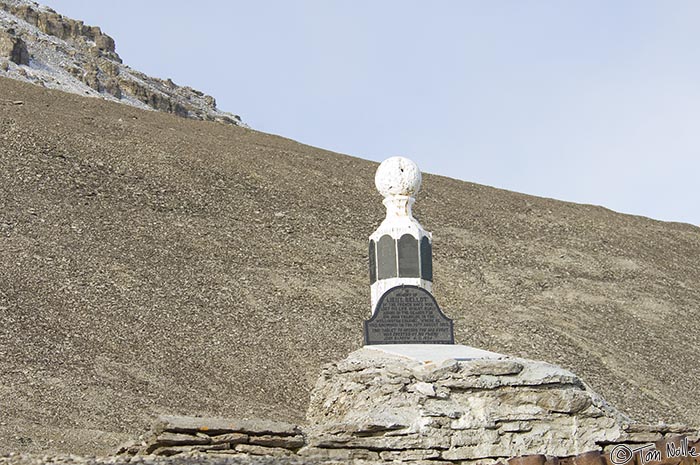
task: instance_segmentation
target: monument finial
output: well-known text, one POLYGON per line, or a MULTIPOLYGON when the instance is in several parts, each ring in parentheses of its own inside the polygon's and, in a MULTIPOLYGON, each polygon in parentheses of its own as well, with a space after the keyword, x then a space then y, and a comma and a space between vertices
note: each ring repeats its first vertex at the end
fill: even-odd
POLYGON ((414 162, 406 158, 397 156, 389 158, 380 164, 375 176, 375 185, 377 189, 385 198, 383 202, 387 210, 387 221, 398 221, 402 216, 405 221, 413 221, 420 226, 412 216, 412 206, 415 201, 415 196, 420 189, 422 179, 420 170, 414 162))
POLYGON ((422 180, 421 173, 416 164, 412 160, 402 157, 396 156, 387 159, 380 164, 375 176, 375 185, 377 189, 384 197, 397 196, 397 195, 414 197, 420 189, 422 180))

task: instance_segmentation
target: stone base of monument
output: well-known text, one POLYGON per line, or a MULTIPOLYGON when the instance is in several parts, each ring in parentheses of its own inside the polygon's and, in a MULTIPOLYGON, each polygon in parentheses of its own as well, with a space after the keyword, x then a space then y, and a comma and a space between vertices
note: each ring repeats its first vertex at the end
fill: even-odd
POLYGON ((665 434, 687 433, 697 439, 698 432, 681 427, 669 428, 665 431, 634 427, 629 420, 610 406, 571 372, 547 363, 510 357, 460 345, 384 345, 365 347, 352 353, 343 361, 325 366, 312 394, 308 411, 307 446, 298 452, 302 455, 320 454, 332 457, 342 451, 350 458, 354 457, 404 461, 427 460, 431 461, 492 463, 512 457, 536 454, 552 457, 567 457, 590 451, 600 451, 613 444, 628 443, 633 444, 661 440, 665 434))
POLYGON ((164 416, 157 420, 151 434, 122 448, 120 452, 126 455, 149 455, 260 456, 286 457, 281 463, 371 463, 394 462, 437 465, 441 464, 580 465, 700 465, 700 458, 691 456, 692 446, 700 457, 700 432, 678 425, 647 426, 634 423, 610 406, 573 373, 548 363, 517 358, 460 345, 373 345, 355 351, 342 361, 326 365, 311 393, 306 425, 300 426, 276 421, 164 416), (644 451, 660 450, 659 460, 643 460, 634 449, 646 444, 644 451), (675 457, 668 456, 668 443, 681 453, 675 457), (615 457, 629 460, 610 461, 610 453, 614 450, 615 457))

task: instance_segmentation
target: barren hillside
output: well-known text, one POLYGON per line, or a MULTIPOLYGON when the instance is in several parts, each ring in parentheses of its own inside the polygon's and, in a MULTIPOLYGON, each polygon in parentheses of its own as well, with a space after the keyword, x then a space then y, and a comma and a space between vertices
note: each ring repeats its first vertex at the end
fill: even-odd
MULTIPOLYGON (((303 420, 309 389, 324 362, 341 358, 361 345, 362 320, 370 315, 365 239, 382 219, 384 209, 372 183, 376 164, 239 127, 189 120, 0 78, 0 451, 110 452, 120 442, 141 433, 155 413, 201 414, 303 420)), ((573 370, 610 401, 636 420, 700 423, 700 359, 700 228, 619 214, 600 207, 544 199, 426 174, 414 212, 424 226, 434 232, 435 297, 455 323, 458 342, 494 351, 553 362, 573 370)))

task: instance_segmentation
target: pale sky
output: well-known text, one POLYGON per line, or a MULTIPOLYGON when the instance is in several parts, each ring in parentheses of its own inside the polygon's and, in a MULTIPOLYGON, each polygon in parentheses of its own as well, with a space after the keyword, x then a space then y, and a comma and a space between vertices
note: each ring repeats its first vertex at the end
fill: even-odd
POLYGON ((535 195, 604 206, 613 210, 665 220, 700 224, 700 3, 692 0, 457 1, 305 0, 188 1, 176 0, 42 0, 61 14, 99 26, 116 40, 119 56, 132 68, 207 92, 216 98, 220 109, 240 115, 251 127, 322 148, 377 161, 399 154, 415 160, 423 171, 535 195))

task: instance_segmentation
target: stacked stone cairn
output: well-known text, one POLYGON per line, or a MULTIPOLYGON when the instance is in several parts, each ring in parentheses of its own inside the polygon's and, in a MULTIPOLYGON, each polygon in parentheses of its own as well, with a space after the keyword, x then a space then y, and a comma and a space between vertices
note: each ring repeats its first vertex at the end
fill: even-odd
POLYGON ((117 455, 147 455, 170 456, 181 454, 253 455, 266 456, 288 456, 294 454, 306 444, 301 430, 298 426, 283 422, 263 420, 241 420, 164 415, 159 417, 154 424, 152 432, 144 440, 132 442, 121 447, 117 455))
POLYGON ((295 458, 307 463, 408 463, 428 465, 454 464, 485 465, 505 464, 512 465, 700 465, 700 458, 687 454, 668 458, 668 443, 680 450, 684 440, 700 454, 700 432, 680 425, 644 425, 632 422, 605 402, 572 373, 547 363, 509 357, 431 362, 413 360, 365 347, 342 361, 325 365, 312 393, 305 426, 275 421, 163 416, 156 420, 152 432, 142 440, 122 446, 118 454, 132 455, 263 456, 295 458), (636 448, 645 445, 644 453, 658 449, 660 460, 643 460, 636 448))
POLYGON ((308 412, 307 447, 299 453, 338 459, 363 459, 377 461, 426 463, 495 464, 513 457, 534 456, 543 461, 586 454, 587 458, 607 456, 618 446, 618 454, 645 444, 668 441, 679 443, 682 435, 697 443, 700 432, 681 425, 641 425, 634 423, 610 406, 571 372, 547 363, 504 356, 463 360, 421 361, 366 347, 353 353, 343 361, 325 366, 313 391, 308 412))

